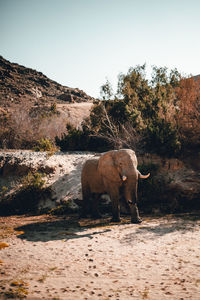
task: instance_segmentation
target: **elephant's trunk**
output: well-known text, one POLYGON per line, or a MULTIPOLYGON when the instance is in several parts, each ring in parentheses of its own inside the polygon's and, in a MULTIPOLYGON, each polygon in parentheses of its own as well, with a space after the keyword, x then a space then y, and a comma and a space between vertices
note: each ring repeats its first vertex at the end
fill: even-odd
POLYGON ((124 195, 126 202, 130 204, 131 203, 136 203, 137 201, 137 180, 136 180, 134 175, 134 177, 130 177, 129 175, 129 177, 125 183, 124 190, 124 195))

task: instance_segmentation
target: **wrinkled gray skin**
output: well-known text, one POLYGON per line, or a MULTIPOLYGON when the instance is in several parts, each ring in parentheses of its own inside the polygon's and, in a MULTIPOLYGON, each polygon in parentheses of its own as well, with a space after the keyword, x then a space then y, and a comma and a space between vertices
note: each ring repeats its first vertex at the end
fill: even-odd
POLYGON ((99 218, 98 203, 101 194, 109 194, 112 204, 112 214, 113 216, 112 221, 116 222, 120 222, 120 198, 123 198, 130 209, 131 215, 131 223, 140 223, 141 221, 137 206, 137 192, 138 178, 148 178, 150 174, 146 175, 142 175, 137 169, 137 159, 134 151, 129 149, 123 149, 119 150, 115 150, 107 152, 101 155, 100 158, 94 158, 86 161, 83 167, 81 177, 83 201, 83 212, 82 216, 88 212, 90 201, 92 199, 91 203, 92 205, 91 210, 93 217, 99 218))

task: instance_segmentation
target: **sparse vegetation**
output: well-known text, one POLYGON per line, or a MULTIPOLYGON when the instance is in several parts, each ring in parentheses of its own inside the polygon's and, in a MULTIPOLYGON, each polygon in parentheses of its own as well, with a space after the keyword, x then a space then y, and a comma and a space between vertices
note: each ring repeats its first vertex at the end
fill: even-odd
POLYGON ((36 189, 37 190, 43 189, 45 184, 44 176, 46 176, 42 173, 38 172, 32 173, 34 172, 29 172, 27 176, 26 176, 22 179, 23 189, 30 190, 32 190, 31 191, 36 189))
POLYGON ((50 196, 51 193, 51 189, 45 187, 45 183, 44 174, 39 172, 30 172, 27 174, 28 175, 23 177, 22 182, 21 188, 13 195, 8 197, 11 199, 5 199, 1 204, 1 215, 7 215, 15 213, 21 214, 29 212, 37 212, 38 208, 38 204, 40 200, 45 199, 50 196))
POLYGON ((45 279, 46 281, 47 275, 48 274, 43 274, 38 280, 38 282, 43 283, 44 283, 45 279))
POLYGON ((8 298, 21 299, 26 298, 26 297, 28 294, 28 283, 27 283, 22 280, 15 280, 10 283, 10 288, 6 290, 1 292, 0 295, 4 296, 7 300, 8 298))
POLYGON ((142 291, 140 292, 142 299, 147 299, 149 296, 149 288, 145 287, 144 291, 142 291))
POLYGON ((60 136, 66 129, 67 118, 63 118, 58 111, 58 103, 83 102, 94 99, 79 89, 68 88, 48 78, 40 72, 35 70, 11 63, 1 56, 0 57, 0 72, 3 83, 1 86, 0 97, 0 148, 15 149, 32 149, 37 141, 43 138, 48 139, 53 143, 56 136, 60 136))
MULTIPOLYGON (((149 152, 164 157, 184 157, 188 152, 197 153, 200 144, 199 125, 200 112, 199 107, 200 92, 199 87, 200 82, 199 78, 182 78, 176 69, 170 71, 165 68, 153 67, 151 80, 146 79, 146 65, 130 68, 126 74, 119 74, 117 90, 115 94, 108 80, 101 88, 101 100, 96 100, 89 116, 82 124, 82 128, 76 128, 69 124, 66 117, 61 117, 58 111, 60 107, 55 98, 48 103, 46 96, 39 91, 38 87, 28 93, 35 93, 34 101, 27 101, 26 95, 21 95, 13 101, 9 109, 0 108, 0 118, 2 126, 0 130, 0 147, 11 148, 33 149, 37 151, 47 151, 50 156, 56 151, 56 144, 62 151, 71 150, 95 151, 104 152, 111 149, 128 148, 136 150, 137 155, 149 152)), ((151 205, 159 205, 162 211, 169 210, 174 211, 179 203, 179 195, 170 194, 169 187, 172 179, 165 176, 158 176, 154 166, 147 166, 152 175, 149 180, 141 184, 140 194, 141 204, 146 210, 149 196, 151 194, 151 205), (166 202, 167 197, 173 197, 171 206, 166 202), (164 195, 161 202, 160 195, 164 195)), ((50 193, 50 189, 45 189, 44 179, 42 173, 28 174, 23 181, 20 191, 13 196, 9 210, 13 213, 19 209, 25 212, 36 209, 39 199, 44 198, 50 193)), ((69 213, 69 205, 63 205, 50 213, 69 213)), ((8 195, 6 185, 0 189, 0 194, 4 199, 8 195)), ((39 82, 47 87, 49 84, 47 79, 40 76, 39 82)), ((60 101, 65 101, 65 95, 59 95, 60 101)))
POLYGON ((0 242, 0 250, 4 249, 5 248, 10 246, 6 243, 2 242, 0 242))
POLYGON ((52 141, 48 139, 42 138, 42 139, 37 141, 37 143, 34 147, 33 150, 37 152, 40 152, 45 151, 50 153, 51 154, 56 153, 54 152, 58 149, 54 146, 56 145, 53 145, 52 141))
POLYGON ((74 206, 73 200, 67 200, 69 201, 62 203, 64 204, 59 205, 55 208, 51 209, 48 213, 51 215, 62 215, 70 213, 73 213, 78 211, 78 206, 77 208, 75 207, 74 206))
POLYGON ((3 197, 4 197, 7 191, 8 191, 8 187, 4 186, 3 185, 0 189, 0 196, 3 197))
POLYGON ((0 225, 0 240, 1 240, 8 237, 12 236, 14 233, 14 232, 13 228, 8 226, 9 225, 0 225))
POLYGON ((169 201, 169 196, 172 191, 170 191, 170 184, 173 180, 166 174, 161 174, 160 170, 160 165, 159 165, 153 163, 145 164, 139 166, 140 171, 145 174, 150 171, 151 176, 145 181, 140 180, 138 184, 139 184, 138 196, 139 202, 139 207, 146 213, 151 213, 155 210, 158 210, 159 212, 166 213, 166 212, 170 213, 175 211, 175 209, 178 209, 178 203, 174 204, 173 200, 175 196, 174 194, 169 201))
POLYGON ((117 94, 113 94, 112 87, 108 81, 101 88, 102 101, 96 102, 91 112, 90 117, 82 123, 82 130, 77 130, 73 128, 68 128, 68 132, 56 141, 62 150, 83 150, 104 151, 113 148, 129 147, 140 152, 149 152, 168 157, 180 155, 189 147, 195 151, 200 144, 199 129, 199 96, 199 80, 191 78, 182 78, 176 69, 172 70, 168 72, 167 68, 161 68, 153 67, 152 78, 149 82, 146 78, 145 69, 145 65, 132 68, 126 74, 120 74, 119 77, 117 94))
POLYGON ((54 141, 55 137, 61 135, 66 129, 66 124, 65 120, 56 113, 53 110, 55 106, 51 107, 44 105, 40 104, 40 106, 34 107, 29 103, 22 99, 21 98, 21 102, 17 104, 13 104, 13 106, 9 113, 5 116, 0 115, 0 119, 2 122, 2 126, 0 130, 0 148, 19 149, 31 149, 35 147, 41 151, 44 147, 44 141, 49 141, 49 146, 51 143, 51 148, 55 148, 54 141))
MULTIPOLYGON (((102 85, 100 93, 103 100, 96 101, 89 117, 82 124, 82 128, 77 129, 70 125, 66 125, 69 120, 60 116, 55 99, 49 103, 38 87, 31 90, 27 89, 25 95, 19 97, 19 91, 14 89, 18 99, 13 102, 10 110, 1 108, 0 113, 1 124, 0 135, 0 148, 11 148, 34 149, 38 151, 55 151, 55 140, 62 150, 76 150, 105 151, 111 148, 129 147, 139 151, 145 151, 155 153, 162 156, 176 156, 189 151, 197 151, 200 144, 200 130, 198 121, 200 116, 199 106, 200 92, 199 88, 200 78, 182 78, 176 69, 168 71, 166 67, 159 68, 155 66, 152 69, 152 78, 147 80, 145 71, 146 65, 130 68, 126 74, 118 74, 118 90, 114 93, 109 81, 102 85), (26 94, 35 96, 35 102, 27 101, 26 94)), ((47 78, 39 73, 37 83, 49 88, 50 84, 47 78)), ((59 99, 71 98, 62 94, 59 99)), ((81 92, 77 91, 74 96, 82 96, 81 92)), ((61 86, 57 87, 53 87, 60 93, 61 86)), ((25 68, 19 66, 20 72, 25 68)))

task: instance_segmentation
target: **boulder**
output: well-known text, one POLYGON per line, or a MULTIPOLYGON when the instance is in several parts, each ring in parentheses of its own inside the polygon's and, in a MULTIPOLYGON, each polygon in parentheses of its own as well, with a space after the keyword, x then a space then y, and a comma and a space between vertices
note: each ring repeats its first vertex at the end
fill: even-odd
POLYGON ((73 102, 73 98, 72 94, 64 93, 62 94, 60 94, 57 98, 57 99, 62 100, 67 102, 71 102, 69 103, 73 102))

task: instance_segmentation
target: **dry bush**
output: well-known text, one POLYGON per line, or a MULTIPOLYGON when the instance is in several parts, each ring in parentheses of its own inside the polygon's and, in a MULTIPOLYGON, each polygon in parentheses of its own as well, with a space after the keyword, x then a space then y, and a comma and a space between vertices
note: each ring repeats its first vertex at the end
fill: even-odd
POLYGON ((49 108, 42 107, 34 109, 31 103, 26 101, 22 99, 22 101, 18 104, 13 105, 12 110, 10 110, 8 115, 7 120, 1 128, 0 137, 0 144, 2 148, 12 148, 17 149, 22 148, 26 148, 30 149, 38 142, 36 141, 43 139, 43 138, 48 139, 54 142, 55 136, 61 136, 66 130, 66 120, 62 117, 55 113, 52 113, 51 107, 49 108), (49 111, 45 111, 45 109, 49 109, 49 111))
POLYGON ((127 148, 134 149, 138 153, 143 151, 142 142, 143 138, 142 135, 139 135, 136 130, 131 124, 130 122, 126 122, 125 124, 116 124, 108 114, 104 106, 103 107, 103 113, 101 117, 102 126, 106 129, 103 134, 99 132, 94 135, 95 136, 101 138, 108 141, 109 144, 113 145, 114 150, 115 149, 127 148))
POLYGON ((177 93, 179 109, 177 120, 180 134, 185 144, 189 144, 196 145, 200 144, 200 121, 199 123, 200 117, 200 78, 189 78, 187 79, 183 79, 181 80, 179 88, 177 89, 177 93))
POLYGON ((66 128, 67 122, 65 117, 63 116, 54 116, 50 118, 44 118, 41 122, 38 127, 38 133, 39 139, 44 138, 44 137, 53 141, 57 135, 57 137, 60 137, 65 131, 66 133, 66 128))

